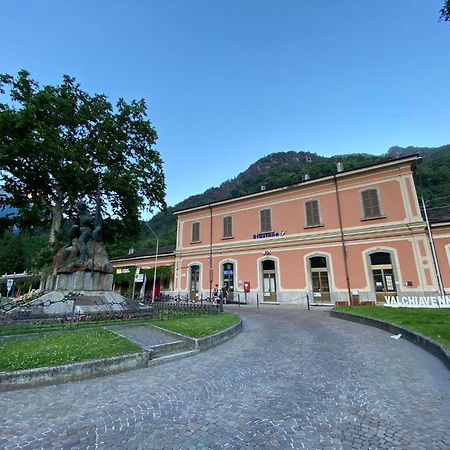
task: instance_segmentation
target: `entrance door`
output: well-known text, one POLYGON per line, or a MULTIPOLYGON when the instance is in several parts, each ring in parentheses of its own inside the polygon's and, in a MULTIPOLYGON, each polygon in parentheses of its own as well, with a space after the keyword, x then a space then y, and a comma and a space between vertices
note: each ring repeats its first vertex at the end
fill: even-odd
POLYGON ((310 265, 312 286, 313 296, 313 303, 330 303, 330 293, 328 273, 327 262, 326 258, 321 256, 316 257, 310 257, 310 265))
POLYGON ((379 304, 385 304, 385 296, 396 296, 397 294, 394 273, 390 254, 385 252, 381 252, 370 255, 376 298, 376 302, 379 304))
POLYGON ((230 301, 234 301, 234 264, 232 263, 224 263, 222 267, 223 283, 226 287, 228 292, 227 300, 230 301))
POLYGON ((277 288, 275 266, 275 261, 272 260, 262 261, 263 288, 263 300, 267 302, 277 302, 277 293, 276 295, 277 288))
POLYGON ((190 267, 190 279, 189 298, 192 300, 197 300, 198 298, 199 286, 200 268, 198 265, 194 265, 190 267))

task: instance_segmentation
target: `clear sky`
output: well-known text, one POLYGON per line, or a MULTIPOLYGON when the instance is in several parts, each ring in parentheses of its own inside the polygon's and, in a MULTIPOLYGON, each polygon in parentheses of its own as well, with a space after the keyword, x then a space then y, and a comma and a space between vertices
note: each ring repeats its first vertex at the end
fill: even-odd
POLYGON ((437 146, 450 143, 450 23, 437 22, 443 0, 129 0, 58 0, 0 0, 0 72, 14 74, 21 68, 29 70, 33 78, 44 84, 58 84, 65 73, 76 77, 82 88, 90 93, 104 93, 113 101, 122 96, 127 100, 145 97, 149 106, 149 116, 159 135, 157 147, 163 158, 167 184, 167 203, 171 205, 235 176, 261 157, 276 151, 304 150, 326 155, 355 152, 383 153, 393 145, 437 146))

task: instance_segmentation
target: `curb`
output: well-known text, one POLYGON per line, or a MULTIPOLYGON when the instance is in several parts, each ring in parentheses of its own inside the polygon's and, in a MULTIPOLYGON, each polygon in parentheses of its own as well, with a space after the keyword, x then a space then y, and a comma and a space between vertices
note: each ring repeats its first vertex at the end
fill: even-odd
POLYGON ((403 338, 416 345, 417 345, 438 358, 443 362, 446 367, 450 370, 450 351, 440 344, 418 333, 378 319, 369 318, 336 311, 330 311, 330 316, 333 317, 346 320, 371 326, 390 332, 392 334, 397 334, 401 333, 403 338))
POLYGON ((193 338, 182 335, 176 332, 170 331, 154 325, 151 325, 155 328, 161 331, 165 332, 185 341, 188 347, 196 350, 203 351, 220 344, 233 337, 237 334, 242 331, 242 320, 240 319, 237 323, 224 330, 218 332, 212 335, 202 338, 193 338))
POLYGON ((156 328, 180 338, 187 342, 187 346, 194 350, 177 353, 158 359, 151 359, 154 354, 153 350, 146 350, 136 353, 101 359, 85 361, 77 363, 57 366, 6 372, 0 372, 0 392, 10 390, 33 387, 43 385, 48 385, 109 375, 126 371, 158 365, 193 355, 219 344, 233 337, 242 330, 242 320, 240 319, 236 324, 211 336, 199 339, 190 338, 155 326, 156 328))
POLYGON ((142 352, 101 359, 85 361, 77 363, 51 367, 47 367, 15 371, 7 372, 0 372, 0 391, 32 387, 41 385, 61 383, 117 373, 130 370, 147 367, 151 352, 145 351, 140 351, 142 352))

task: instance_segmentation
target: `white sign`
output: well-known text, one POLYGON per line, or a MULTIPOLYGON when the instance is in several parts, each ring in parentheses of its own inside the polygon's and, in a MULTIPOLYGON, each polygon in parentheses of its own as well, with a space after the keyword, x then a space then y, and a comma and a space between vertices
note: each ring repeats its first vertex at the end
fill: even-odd
POLYGON ((321 297, 322 296, 321 292, 314 292, 313 295, 315 297, 321 297))
POLYGON ((9 291, 12 287, 14 283, 14 280, 12 279, 7 279, 7 290, 9 291))
POLYGON ((450 296, 385 296, 385 306, 392 307, 415 308, 450 308, 450 296))
POLYGON ((135 277, 135 282, 143 282, 144 280, 144 274, 136 274, 135 277))
POLYGON ((117 268, 116 270, 116 274, 120 274, 124 273, 123 274, 131 272, 129 268, 117 268))

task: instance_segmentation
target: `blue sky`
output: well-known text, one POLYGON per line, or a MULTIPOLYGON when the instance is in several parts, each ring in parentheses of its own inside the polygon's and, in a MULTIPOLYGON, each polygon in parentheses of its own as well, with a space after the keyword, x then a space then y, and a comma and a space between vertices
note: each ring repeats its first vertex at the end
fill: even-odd
POLYGON ((1 0, 0 31, 0 72, 13 74, 25 67, 36 80, 44 84, 59 84, 64 73, 75 76, 83 89, 91 93, 104 93, 113 101, 122 96, 127 100, 144 97, 149 104, 149 116, 159 135, 157 147, 163 157, 167 183, 167 203, 171 205, 235 176, 259 158, 276 151, 305 150, 325 155, 355 152, 383 153, 393 145, 439 146, 450 143, 450 24, 437 22, 443 0, 139 0, 56 1, 52 0, 1 0))

